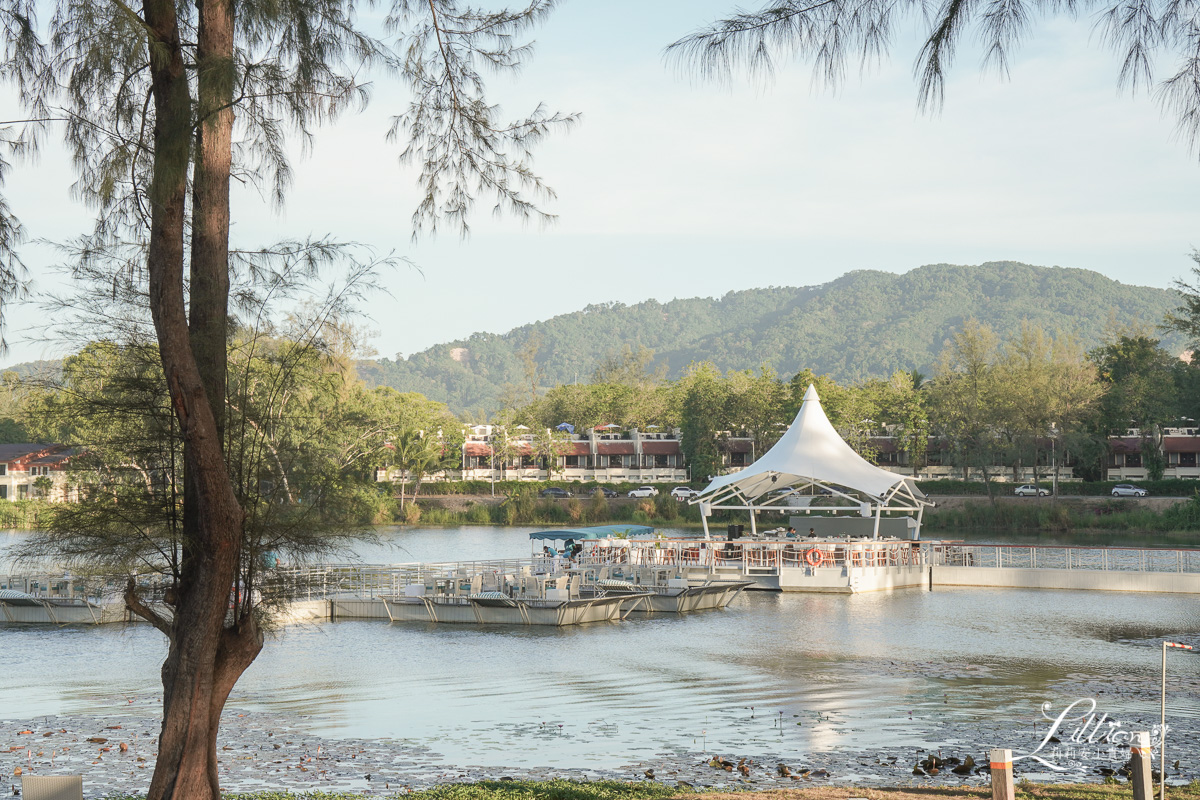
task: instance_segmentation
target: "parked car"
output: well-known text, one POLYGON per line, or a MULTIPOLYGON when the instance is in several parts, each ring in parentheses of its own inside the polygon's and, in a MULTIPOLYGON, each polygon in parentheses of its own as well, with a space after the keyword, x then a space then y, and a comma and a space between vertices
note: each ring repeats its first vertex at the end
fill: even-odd
POLYGON ((1027 484, 1019 487, 1014 490, 1014 494, 1021 497, 1028 496, 1048 496, 1051 494, 1050 490, 1045 488, 1036 486, 1031 484, 1027 484))
POLYGON ((656 496, 660 493, 656 488, 649 486, 642 486, 628 492, 627 496, 631 498, 646 498, 656 496))
POLYGON ((674 488, 671 492, 671 496, 675 499, 681 501, 686 501, 698 496, 699 496, 699 492, 686 486, 680 486, 674 488))
POLYGON ((1147 490, 1131 484, 1116 484, 1110 493, 1114 497, 1144 497, 1148 494, 1147 490))
POLYGON ((564 489, 557 487, 548 487, 540 491, 540 496, 544 498, 554 498, 563 499, 572 497, 572 493, 564 489))
MULTIPOLYGON (((600 491, 606 499, 610 499, 618 497, 618 492, 610 488, 604 487, 600 487, 595 491, 600 491)), ((594 495, 594 491, 591 493, 594 495)))

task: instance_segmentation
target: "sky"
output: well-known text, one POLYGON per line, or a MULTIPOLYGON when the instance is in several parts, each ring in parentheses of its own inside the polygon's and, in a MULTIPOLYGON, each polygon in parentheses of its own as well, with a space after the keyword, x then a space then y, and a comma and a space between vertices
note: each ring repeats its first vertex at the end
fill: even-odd
MULTIPOLYGON (((390 115, 404 111, 408 94, 400 84, 380 76, 367 111, 345 117, 317 135, 310 154, 296 157, 294 186, 281 211, 246 190, 234 195, 234 244, 253 247, 283 238, 330 236, 408 258, 414 265, 384 275, 387 292, 367 302, 372 347, 381 356, 407 355, 479 331, 498 332, 598 303, 717 295, 746 288, 821 284, 854 269, 901 272, 932 263, 977 264, 998 259, 1095 270, 1124 283, 1164 287, 1189 272, 1191 248, 1200 245, 1200 162, 1175 135, 1175 124, 1148 95, 1117 91, 1118 58, 1100 44, 1091 20, 1041 19, 1014 58, 1008 80, 980 70, 977 54, 965 48, 953 68, 940 114, 919 113, 912 69, 919 32, 902 29, 888 59, 834 91, 813 82, 808 64, 788 64, 768 83, 747 81, 718 86, 691 78, 663 59, 664 46, 734 7, 715 0, 606 0, 602 3, 567 0, 539 31, 534 59, 517 79, 492 79, 493 94, 515 117, 542 102, 550 109, 581 112, 581 124, 538 148, 534 168, 558 194, 546 208, 558 217, 548 228, 490 215, 491 203, 481 200, 468 240, 449 234, 412 243, 410 217, 418 199, 415 168, 398 165, 399 146, 384 141, 390 115)), ((86 229, 89 213, 70 197, 71 167, 61 152, 48 148, 36 163, 14 167, 3 191, 34 239, 59 240, 86 229)), ((9 364, 64 355, 62 348, 36 341, 46 312, 34 302, 8 309, 9 364)), ((50 249, 33 245, 25 252, 38 290, 54 289, 50 249)))

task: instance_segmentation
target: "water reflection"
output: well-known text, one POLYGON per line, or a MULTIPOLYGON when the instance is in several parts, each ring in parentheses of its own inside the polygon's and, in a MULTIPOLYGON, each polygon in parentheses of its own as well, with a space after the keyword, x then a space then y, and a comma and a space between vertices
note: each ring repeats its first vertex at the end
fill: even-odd
MULTIPOLYGON (((516 766, 553 763, 608 767, 664 753, 708 748, 736 752, 821 752, 844 748, 942 746, 946 724, 990 724, 1005 732, 1029 729, 1043 700, 1064 706, 1087 689, 1132 685, 1137 691, 1108 693, 1104 710, 1133 719, 1156 719, 1157 638, 1166 635, 1200 644, 1200 610, 1194 600, 1162 595, 959 588, 846 596, 752 593, 724 611, 567 629, 462 627, 358 621, 300 625, 284 628, 240 682, 230 703, 238 708, 287 714, 318 735, 411 739, 429 745, 452 762, 516 766)), ((118 713, 126 698, 156 695, 164 640, 147 626, 55 629, 0 628, 0 717, 25 718, 54 713, 118 713)), ((526 553, 528 529, 464 527, 421 531, 389 529, 360 556, 369 562, 517 556, 526 553)), ((1172 698, 1174 718, 1200 720, 1200 705, 1194 692, 1172 698)))

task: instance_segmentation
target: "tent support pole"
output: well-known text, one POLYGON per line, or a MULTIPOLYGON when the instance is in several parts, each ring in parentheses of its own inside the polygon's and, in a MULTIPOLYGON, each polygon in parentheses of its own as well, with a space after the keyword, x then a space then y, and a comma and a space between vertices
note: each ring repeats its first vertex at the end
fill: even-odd
POLYGON ((704 539, 708 542, 711 538, 708 523, 708 515, 705 513, 706 509, 702 503, 700 509, 701 513, 702 525, 704 533, 704 539))
POLYGON ((876 511, 873 529, 873 539, 878 540, 879 534, 880 523, 883 506, 881 503, 876 506, 876 511))
POLYGON ((915 531, 915 539, 920 541, 920 534, 923 515, 924 505, 919 505, 918 509, 917 518, 917 525, 915 531))
POLYGON ((751 534, 753 535, 757 534, 755 509, 752 504, 749 508, 750 520, 751 534))

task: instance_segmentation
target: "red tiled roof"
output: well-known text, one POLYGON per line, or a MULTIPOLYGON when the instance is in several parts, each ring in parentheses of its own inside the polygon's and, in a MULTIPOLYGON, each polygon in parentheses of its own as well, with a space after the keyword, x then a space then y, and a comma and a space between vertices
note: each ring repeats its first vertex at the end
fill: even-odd
POLYGON ((562 455, 575 456, 585 456, 590 455, 590 446, 588 442, 574 441, 570 443, 570 448, 565 451, 562 455))
POLYGON ((1110 450, 1114 453, 1139 453, 1141 450, 1141 439, 1137 437, 1109 437, 1108 442, 1110 450))
POLYGON ((464 452, 466 456, 484 457, 492 455, 491 446, 485 443, 471 442, 467 442, 464 446, 464 452))
POLYGON ((31 466, 47 466, 56 469, 62 469, 69 461, 73 453, 69 451, 59 453, 49 454, 33 460, 28 464, 31 466))
POLYGON ((27 459, 31 456, 39 457, 62 447, 62 445, 25 443, 0 445, 0 462, 11 462, 27 459))
POLYGON ((1200 453, 1200 437, 1190 436, 1168 436, 1163 438, 1163 451, 1169 453, 1200 453))
POLYGON ((636 450, 635 444, 631 441, 625 441, 609 442, 601 441, 597 443, 597 451, 599 455, 636 455, 636 450))
POLYGON ((681 453, 680 443, 676 440, 662 440, 660 441, 644 441, 642 444, 643 453, 647 455, 676 455, 681 453))

